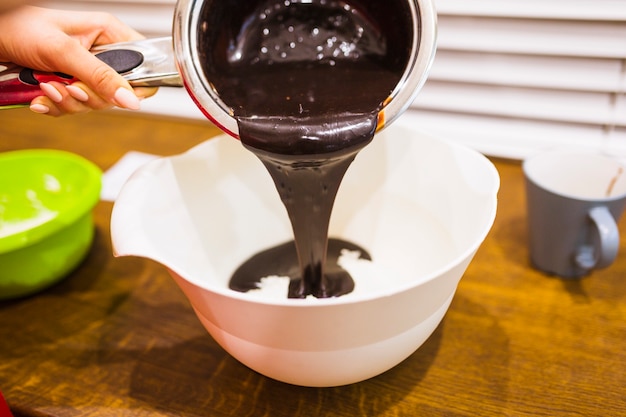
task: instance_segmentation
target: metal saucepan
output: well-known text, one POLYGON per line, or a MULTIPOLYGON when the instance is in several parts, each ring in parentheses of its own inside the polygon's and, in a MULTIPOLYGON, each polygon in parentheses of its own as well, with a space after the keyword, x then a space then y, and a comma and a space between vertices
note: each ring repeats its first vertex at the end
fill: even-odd
MULTIPOLYGON (((244 27, 247 22, 246 17, 255 5, 264 7, 286 2, 308 4, 313 0, 263 0, 256 2, 240 0, 178 0, 173 18, 173 37, 156 38, 97 47, 93 49, 94 54, 121 74, 134 86, 184 86, 192 99, 205 116, 230 135, 238 138, 238 127, 232 109, 221 100, 220 95, 211 79, 213 50, 227 50, 229 46, 224 38, 224 31, 216 30, 227 20, 231 32, 244 27)), ((431 0, 398 0, 383 2, 379 0, 318 0, 345 4, 353 4, 365 8, 374 20, 385 14, 385 25, 411 25, 412 39, 408 42, 391 39, 394 48, 404 48, 406 55, 404 74, 386 101, 379 115, 379 129, 391 123, 409 106, 426 80, 436 49, 436 13, 431 0)), ((9 108, 27 104, 34 98, 42 94, 39 83, 53 80, 68 83, 74 81, 72 76, 56 73, 44 73, 10 64, 0 64, 0 108, 9 108)))

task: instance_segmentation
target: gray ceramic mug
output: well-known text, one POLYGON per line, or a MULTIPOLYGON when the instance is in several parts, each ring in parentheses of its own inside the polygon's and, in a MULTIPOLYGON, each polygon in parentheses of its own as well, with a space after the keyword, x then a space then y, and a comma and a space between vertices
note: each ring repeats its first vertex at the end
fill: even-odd
POLYGON ((525 160, 523 164, 526 186, 530 259, 533 267, 544 272, 566 278, 576 278, 589 274, 592 270, 607 267, 615 261, 619 247, 619 231, 616 223, 626 206, 626 167, 616 159, 590 152, 556 150, 537 154, 525 160))

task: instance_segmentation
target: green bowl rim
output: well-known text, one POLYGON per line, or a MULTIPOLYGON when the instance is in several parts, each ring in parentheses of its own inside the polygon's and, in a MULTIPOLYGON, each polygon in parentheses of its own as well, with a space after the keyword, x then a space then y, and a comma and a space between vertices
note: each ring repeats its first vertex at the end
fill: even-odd
POLYGON ((5 161, 17 159, 21 160, 54 159, 64 160, 83 168, 87 177, 88 186, 84 188, 82 198, 78 198, 76 204, 61 212, 52 219, 32 228, 0 238, 0 254, 9 252, 29 246, 42 240, 73 223, 86 214, 96 205, 99 200, 102 183, 102 170, 92 162, 77 154, 66 151, 54 149, 26 149, 4 152, 0 153, 0 165, 5 161))

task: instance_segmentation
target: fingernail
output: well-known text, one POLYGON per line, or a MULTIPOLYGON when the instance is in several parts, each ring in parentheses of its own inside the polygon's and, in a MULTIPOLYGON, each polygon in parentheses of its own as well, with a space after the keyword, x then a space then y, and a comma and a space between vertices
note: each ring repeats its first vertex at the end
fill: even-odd
POLYGON ((73 85, 69 85, 65 87, 67 89, 69 94, 75 99, 82 102, 86 102, 90 99, 88 95, 84 90, 77 86, 73 85))
POLYGON ((60 103, 63 99, 63 97, 61 93, 52 85, 47 83, 40 83, 40 87, 44 94, 53 101, 57 103, 60 103))
POLYGON ((132 110, 140 110, 140 101, 135 94, 131 91, 122 87, 121 87, 115 92, 114 99, 120 108, 121 107, 132 110))
POLYGON ((48 107, 42 104, 34 104, 30 105, 30 110, 34 112, 34 113, 43 114, 47 114, 50 110, 48 107))

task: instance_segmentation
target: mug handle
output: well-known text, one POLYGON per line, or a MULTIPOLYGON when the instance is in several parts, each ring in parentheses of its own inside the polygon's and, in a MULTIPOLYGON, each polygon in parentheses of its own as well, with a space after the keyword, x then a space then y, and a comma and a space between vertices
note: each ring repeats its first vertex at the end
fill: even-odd
POLYGON ((597 240, 599 243, 599 251, 597 251, 593 245, 584 245, 576 252, 575 261, 578 266, 586 270, 590 270, 594 268, 604 268, 612 264, 617 255, 619 247, 619 232, 615 220, 606 206, 599 206, 592 208, 587 215, 593 224, 593 230, 597 235, 597 240))

